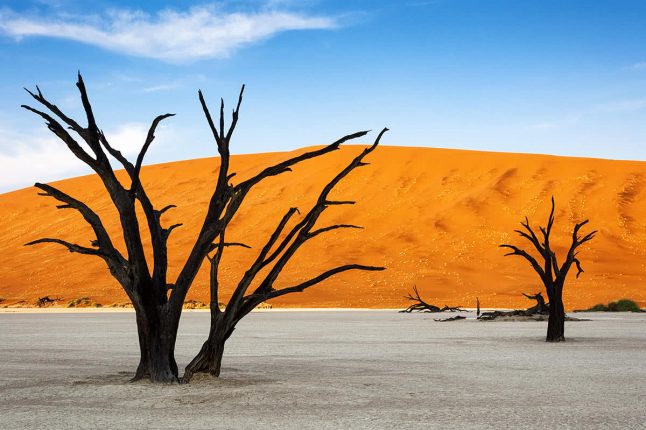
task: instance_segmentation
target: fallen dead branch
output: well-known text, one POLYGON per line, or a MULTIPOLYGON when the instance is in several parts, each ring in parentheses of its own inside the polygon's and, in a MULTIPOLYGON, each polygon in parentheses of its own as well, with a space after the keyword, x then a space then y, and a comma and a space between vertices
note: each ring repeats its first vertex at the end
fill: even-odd
POLYGON ((450 312, 467 312, 460 307, 453 307, 445 306, 441 308, 437 306, 428 303, 423 300, 420 295, 416 286, 414 286, 413 289, 414 294, 409 294, 404 297, 416 303, 411 305, 407 308, 398 312, 402 313, 421 312, 436 313, 449 311, 450 312))
POLYGON ((441 322, 453 321, 466 319, 466 317, 464 316, 458 315, 453 317, 441 319, 434 319, 434 321, 441 322))
MULTIPOLYGON (((544 321, 548 319, 549 313, 549 303, 546 303, 541 293, 540 292, 534 295, 522 294, 530 300, 536 300, 536 305, 524 310, 499 311, 483 312, 477 317, 478 320, 489 321, 499 319, 512 321, 519 320, 525 320, 544 321)), ((566 316, 566 321, 580 321, 581 319, 566 316)))

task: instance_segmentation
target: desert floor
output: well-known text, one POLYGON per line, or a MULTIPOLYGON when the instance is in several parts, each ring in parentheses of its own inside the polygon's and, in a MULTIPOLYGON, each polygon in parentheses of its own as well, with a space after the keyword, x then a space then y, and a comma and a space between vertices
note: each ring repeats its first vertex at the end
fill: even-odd
MULTIPOLYGON (((0 428, 396 428, 644 428, 646 397, 646 314, 577 314, 592 321, 566 323, 566 344, 548 344, 543 341, 546 322, 480 322, 473 319, 439 324, 429 315, 376 311, 255 312, 240 324, 228 344, 221 379, 199 377, 189 385, 157 386, 147 383, 127 384, 138 360, 134 313, 0 313, 0 428)), ((189 312, 184 315, 177 350, 178 363, 183 367, 198 349, 207 329, 208 313, 189 312)))

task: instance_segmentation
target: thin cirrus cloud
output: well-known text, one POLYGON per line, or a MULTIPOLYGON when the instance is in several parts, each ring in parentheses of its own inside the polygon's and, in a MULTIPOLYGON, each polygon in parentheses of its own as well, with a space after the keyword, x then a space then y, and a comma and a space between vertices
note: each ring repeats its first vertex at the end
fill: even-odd
POLYGON ((608 113, 625 112, 633 112, 642 110, 646 109, 646 99, 628 99, 626 100, 619 100, 606 103, 602 104, 596 106, 596 110, 602 112, 608 113))
POLYGON ((0 32, 17 39, 29 37, 44 37, 65 39, 96 46, 112 51, 129 55, 150 58, 172 63, 181 63, 213 58, 225 58, 242 47, 271 37, 281 32, 295 30, 330 29, 336 27, 336 22, 328 17, 308 16, 291 12, 265 11, 250 13, 227 13, 215 7, 193 7, 186 11, 164 10, 152 15, 141 11, 113 10, 100 17, 81 17, 68 15, 52 17, 24 17, 10 11, 0 12, 0 32))

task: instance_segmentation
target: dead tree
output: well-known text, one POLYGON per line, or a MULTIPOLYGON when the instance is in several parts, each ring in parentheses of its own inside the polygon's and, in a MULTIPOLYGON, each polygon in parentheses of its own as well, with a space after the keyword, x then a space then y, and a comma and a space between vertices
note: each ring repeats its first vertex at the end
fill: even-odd
POLYGON ((363 159, 376 148, 387 129, 383 129, 376 139, 373 145, 365 149, 323 188, 316 202, 304 216, 287 231, 286 226, 299 210, 293 207, 286 212, 250 267, 243 275, 224 310, 218 306, 219 292, 218 272, 224 249, 229 246, 246 246, 239 243, 227 243, 223 232, 220 236, 218 243, 213 245, 214 255, 210 258, 211 327, 208 338, 197 355, 186 368, 183 380, 187 383, 196 372, 209 373, 214 376, 219 376, 225 343, 231 335, 239 321, 262 302, 291 293, 303 291, 336 274, 350 270, 364 270, 369 271, 384 270, 380 267, 350 264, 333 268, 313 278, 293 286, 275 289, 274 284, 284 267, 304 243, 324 233, 334 230, 348 228, 362 228, 352 224, 338 224, 315 228, 317 221, 322 213, 330 206, 355 204, 355 202, 331 199, 330 193, 338 183, 356 168, 367 165, 363 159), (248 293, 251 285, 263 269, 266 273, 255 289, 248 293))
POLYGON ((421 312, 436 313, 448 311, 453 312, 466 311, 459 307, 453 307, 445 306, 441 308, 437 306, 428 303, 423 300, 420 295, 416 286, 414 286, 413 289, 414 295, 408 294, 405 298, 414 302, 415 302, 407 308, 398 312, 402 313, 421 312))
POLYGON ((541 263, 533 256, 524 250, 513 245, 503 244, 499 246, 512 251, 504 255, 517 255, 526 259, 539 276, 545 287, 549 301, 549 314, 546 341, 551 342, 565 341, 564 330, 565 314, 562 297, 563 289, 566 277, 573 264, 577 267, 577 278, 583 272, 577 250, 580 246, 593 238, 598 231, 593 231, 582 237, 578 236, 580 229, 587 224, 588 219, 575 224, 572 235, 572 242, 562 264, 559 264, 555 253, 551 247, 550 236, 554 222, 554 214, 555 206, 553 196, 551 202, 551 210, 546 227, 539 227, 542 238, 540 239, 531 227, 526 216, 525 222, 521 222, 523 229, 514 231, 531 243, 540 256, 541 263))
MULTIPOLYGON (((242 87, 229 127, 225 130, 224 101, 221 102, 219 124, 214 123, 202 94, 198 92, 200 102, 217 145, 220 161, 215 188, 210 198, 203 223, 188 257, 174 283, 167 280, 168 260, 167 241, 171 232, 182 225, 162 226, 162 215, 176 206, 172 204, 156 209, 139 178, 144 158, 155 137, 155 131, 160 122, 174 114, 160 115, 153 120, 141 149, 134 163, 126 159, 120 151, 110 144, 107 137, 97 124, 82 77, 79 72, 77 84, 88 125, 82 126, 45 98, 38 87, 36 92, 26 91, 50 113, 25 105, 21 106, 44 119, 48 127, 70 150, 74 155, 90 167, 101 179, 117 211, 125 244, 125 254, 115 247, 98 214, 83 202, 50 185, 37 183, 36 187, 43 191, 41 195, 53 197, 61 202, 58 209, 73 209, 79 212, 92 228, 96 238, 90 241, 91 246, 85 246, 57 238, 42 238, 26 244, 54 243, 63 246, 71 252, 98 257, 104 260, 110 272, 127 294, 135 308, 140 350, 140 361, 133 380, 148 378, 155 382, 173 382, 179 379, 174 352, 178 327, 185 298, 204 260, 209 253, 217 249, 215 259, 221 257, 226 229, 245 198, 253 187, 263 180, 289 171, 296 164, 337 150, 341 144, 365 135, 365 131, 348 135, 320 149, 309 151, 269 167, 252 177, 234 185, 231 180, 235 174, 229 171, 231 138, 237 124, 244 88, 242 87), (151 268, 147 262, 141 235, 140 222, 144 224, 151 239, 153 255, 151 268), (129 186, 122 184, 116 177, 109 157, 116 159, 124 168, 129 178, 129 186), (143 210, 145 219, 139 220, 135 208, 138 203, 143 210)), ((351 265, 343 269, 373 270, 382 269, 369 266, 351 265)), ((243 297, 238 297, 249 306, 254 301, 243 297)))

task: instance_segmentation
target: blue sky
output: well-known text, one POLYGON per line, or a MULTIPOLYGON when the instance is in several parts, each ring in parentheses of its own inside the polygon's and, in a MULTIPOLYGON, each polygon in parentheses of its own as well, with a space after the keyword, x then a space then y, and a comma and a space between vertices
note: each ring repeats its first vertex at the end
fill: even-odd
POLYGON ((277 151, 324 143, 355 130, 392 128, 384 144, 422 146, 646 160, 646 1, 415 0, 389 1, 258 0, 210 2, 41 0, 37 1, 5 1, 0 4, 0 120, 0 192, 88 172, 46 129, 41 121, 18 106, 30 100, 22 88, 39 85, 44 94, 70 114, 82 115, 74 81, 77 69, 83 73, 98 119, 113 144, 133 155, 142 143, 150 120, 159 113, 176 113, 157 134, 158 139, 146 159, 150 163, 217 155, 196 96, 201 88, 215 111, 221 95, 231 108, 241 84, 248 85, 238 130, 231 150, 235 153, 277 151))

